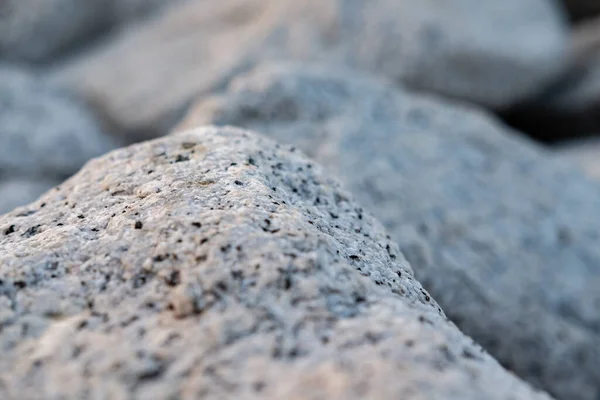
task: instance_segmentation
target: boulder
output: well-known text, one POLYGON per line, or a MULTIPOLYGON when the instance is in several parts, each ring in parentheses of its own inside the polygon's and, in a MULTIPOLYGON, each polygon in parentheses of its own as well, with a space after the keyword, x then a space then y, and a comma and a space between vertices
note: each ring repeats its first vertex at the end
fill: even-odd
POLYGON ((414 278, 410 267, 382 227, 314 163, 292 148, 282 146, 249 132, 233 129, 205 128, 115 151, 91 162, 74 177, 30 205, 0 217, 0 347, 0 393, 3 398, 198 398, 395 399, 400 398, 491 399, 548 399, 502 369, 499 364, 448 321, 436 303, 414 278))
POLYGON ((104 1, 90 0, 2 0, 0 7, 0 58, 16 61, 39 62, 46 61, 60 55, 71 48, 81 44, 109 26, 109 13, 104 1))
POLYGON ((112 19, 116 24, 125 26, 125 24, 142 20, 160 13, 161 11, 178 3, 185 1, 193 1, 191 0, 112 0, 112 19))
POLYGON ((0 4, 0 59, 32 63, 48 63, 109 32, 111 28, 115 28, 127 23, 143 19, 162 8, 183 0, 17 0, 3 0, 0 4))
POLYGON ((78 170, 86 161, 115 147, 115 141, 105 134, 87 108, 59 87, 52 85, 30 72, 5 65, 0 65, 0 177, 7 176, 14 178, 21 176, 32 177, 47 177, 53 179, 65 178, 78 170))
POLYGON ((57 72, 57 79, 86 97, 104 118, 123 132, 133 141, 163 135, 181 118, 190 102, 198 95, 222 89, 231 78, 266 59, 277 59, 326 62, 368 70, 423 91, 430 91, 479 103, 496 108, 502 108, 534 93, 561 71, 566 41, 566 29, 561 13, 548 0, 507 0, 500 2, 473 0, 407 0, 339 1, 307 0, 232 0, 216 1, 197 0, 189 1, 138 27, 124 31, 93 51, 74 60, 57 72))
POLYGON ((502 117, 511 125, 516 127, 534 137, 543 141, 556 142, 583 138, 597 134, 600 130, 600 18, 596 18, 577 25, 571 35, 569 53, 563 74, 559 76, 547 87, 537 95, 502 112, 502 117))
POLYGON ((49 181, 25 179, 11 179, 7 180, 0 180, 0 214, 7 213, 15 208, 31 202, 37 199, 42 194, 57 184, 57 182, 49 181))
POLYGON ((600 237, 600 188, 575 169, 503 126, 479 109, 395 89, 387 82, 338 68, 287 64, 269 64, 256 69, 234 81, 225 94, 200 101, 181 128, 200 124, 235 125, 258 130, 303 150, 341 180, 357 199, 384 223, 414 268, 415 274, 460 329, 469 334, 510 370, 559 398, 595 400, 600 394, 600 249, 596 243, 600 237))
POLYGON ((571 35, 570 56, 566 77, 559 81, 553 91, 546 93, 545 103, 559 112, 571 113, 582 112, 594 112, 599 115, 598 109, 600 105, 600 18, 596 18, 579 25, 574 29, 571 35))

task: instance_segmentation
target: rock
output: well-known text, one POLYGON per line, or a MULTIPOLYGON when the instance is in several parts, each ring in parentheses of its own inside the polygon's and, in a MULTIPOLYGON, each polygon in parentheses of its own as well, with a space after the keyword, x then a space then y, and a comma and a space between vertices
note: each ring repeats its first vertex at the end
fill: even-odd
POLYGON ((112 17, 115 22, 121 25, 124 25, 133 21, 138 21, 150 17, 159 12, 178 3, 191 0, 112 0, 112 17))
POLYGON ((384 229, 333 181, 323 175, 320 168, 298 152, 248 132, 232 129, 207 128, 122 149, 87 164, 77 175, 36 202, 0 218, 0 303, 0 344, 4 350, 0 362, 0 392, 3 398, 268 398, 396 399, 402 397, 458 399, 547 399, 510 374, 455 327, 413 277, 411 269, 384 229))
POLYGON ((572 34, 568 60, 563 74, 537 96, 515 105, 503 113, 503 118, 510 124, 541 140, 552 142, 577 139, 596 134, 600 129, 600 17, 577 25, 572 34))
POLYGON ((600 234, 600 188, 543 150, 508 130, 480 110, 394 89, 388 83, 336 68, 283 64, 260 67, 233 82, 223 95, 201 101, 181 127, 203 124, 234 125, 255 129, 302 149, 340 178, 353 194, 385 224, 415 270, 415 275, 461 330, 470 335, 510 370, 561 399, 597 399, 600 394, 600 291, 600 248, 596 245, 600 234))
POLYGON ((98 37, 121 25, 142 19, 159 10, 183 0, 18 0, 3 0, 0 4, 0 58, 16 61, 35 63, 49 62, 98 37))
POLYGON ((14 179, 12 180, 0 181, 0 214, 3 214, 12 210, 17 207, 24 205, 33 201, 46 191, 56 185, 57 182, 20 179, 14 179))
POLYGON ((108 13, 103 1, 91 0, 3 0, 0 4, 0 58, 33 62, 42 62, 57 56, 74 46, 83 43, 109 26, 108 13))
POLYGON ((237 0, 213 1, 198 0, 186 3, 135 29, 127 30, 97 50, 73 61, 58 72, 57 79, 80 93, 96 106, 99 114, 127 134, 131 141, 163 135, 181 118, 190 102, 198 95, 222 89, 231 78, 265 59, 309 60, 339 64, 372 71, 421 90, 435 92, 501 108, 532 94, 559 72, 566 41, 565 27, 560 14, 545 0, 506 0, 500 3, 476 0, 424 1, 373 0, 367 3, 354 1, 237 0))
POLYGON ((86 161, 115 147, 114 141, 104 134, 86 108, 61 89, 46 83, 43 79, 28 72, 4 65, 0 65, 0 177, 7 176, 14 178, 20 176, 42 176, 57 179, 66 177, 77 171, 86 161))
POLYGON ((577 164, 591 177, 600 181, 600 140, 596 139, 588 139, 566 144, 558 148, 558 154, 563 157, 577 164))
POLYGON ((574 62, 572 64, 568 75, 569 79, 564 80, 551 96, 546 99, 546 103, 561 111, 566 112, 588 111, 596 108, 596 114, 600 101, 600 19, 596 19, 584 25, 574 32, 573 43, 574 62))

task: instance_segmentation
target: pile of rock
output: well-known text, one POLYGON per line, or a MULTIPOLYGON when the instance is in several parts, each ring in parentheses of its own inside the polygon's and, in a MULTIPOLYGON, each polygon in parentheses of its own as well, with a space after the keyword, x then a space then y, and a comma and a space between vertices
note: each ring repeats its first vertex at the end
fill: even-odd
POLYGON ((560 399, 597 400, 600 395, 600 262, 600 186, 563 159, 582 157, 545 150, 491 116, 495 112, 516 124, 533 124, 537 135, 547 125, 549 138, 567 121, 592 121, 598 100, 595 84, 600 33, 595 27, 593 2, 541 0, 356 1, 232 0, 117 1, 17 0, 0 4, 0 213, 0 241, 0 398, 355 398, 544 399, 547 393, 560 399), (13 211, 55 185, 37 201, 13 211), (78 174, 60 184, 95 156, 78 174))

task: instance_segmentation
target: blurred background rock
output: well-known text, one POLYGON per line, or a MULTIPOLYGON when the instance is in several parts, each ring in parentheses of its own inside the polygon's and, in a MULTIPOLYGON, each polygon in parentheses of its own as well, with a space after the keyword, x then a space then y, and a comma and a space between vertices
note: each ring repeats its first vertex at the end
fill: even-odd
MULTIPOLYGON (((418 1, 378 0, 374 1, 210 0, 7 0, 0 2, 0 62, 35 76, 38 83, 69 94, 81 114, 96 126, 87 133, 96 138, 100 131, 115 146, 164 135, 180 120, 191 103, 200 96, 222 91, 233 78, 267 60, 289 60, 337 64, 384 76, 408 88, 478 105, 491 111, 524 134, 547 144, 594 135, 600 130, 600 27, 598 2, 581 0, 506 0, 502 2, 482 2, 478 0, 418 1)), ((56 151, 49 133, 45 134, 41 123, 36 137, 44 137, 48 152, 56 151)), ((1 179, 20 179, 22 174, 2 166, 1 179)), ((64 177, 76 171, 89 153, 83 152, 64 177)), ((6 143, 0 157, 23 150, 6 143)), ((32 136, 23 125, 9 135, 32 136)), ((48 95, 38 102, 49 108, 54 100, 48 95)), ((16 90, 2 87, 3 93, 16 90)), ((71 122, 64 118, 65 130, 71 122)), ((23 202, 33 200, 25 195, 23 202)), ((4 113, 1 118, 13 118, 4 113)))
MULTIPOLYGON (((101 131, 115 146, 164 135, 182 118, 191 102, 200 96, 222 90, 235 77, 265 61, 274 59, 338 64, 385 76, 409 88, 480 105, 500 115, 507 123, 545 143, 595 134, 598 128, 597 98, 600 91, 599 32, 594 19, 600 8, 595 1, 511 0, 484 3, 478 0, 424 1, 379 0, 368 2, 349 1, 233 0, 218 1, 200 0, 6 0, 0 3, 0 59, 14 69, 26 69, 39 83, 69 93, 79 110, 72 115, 84 115, 95 127, 79 134, 97 138, 101 131)), ((35 138, 44 138, 49 154, 57 149, 51 142, 53 128, 40 121, 35 138)), ((6 143, 0 157, 17 157, 24 143, 39 148, 30 138, 18 145, 6 143)), ((69 171, 63 170, 63 177, 75 172, 85 158, 96 153, 83 151, 74 160, 69 171)), ((0 159, 0 176, 20 180, 22 173, 3 166, 7 163, 0 159)), ((23 125, 1 135, 34 137, 23 125)), ((54 107, 51 95, 39 98, 40 107, 54 107)), ((66 129, 70 129, 69 117, 61 117, 66 129)), ((2 92, 15 92, 3 82, 2 92)), ((14 118, 9 113, 2 113, 2 119, 14 118)), ((51 178, 36 173, 35 179, 51 178)), ((23 202, 33 200, 25 195, 23 202)))

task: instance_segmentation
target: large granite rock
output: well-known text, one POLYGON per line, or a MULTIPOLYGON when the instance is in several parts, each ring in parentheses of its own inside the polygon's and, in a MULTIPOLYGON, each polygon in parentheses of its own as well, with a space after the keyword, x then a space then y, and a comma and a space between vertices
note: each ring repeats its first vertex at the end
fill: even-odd
POLYGON ((196 95, 221 89, 230 79, 259 61, 267 59, 309 60, 341 64, 372 71, 424 91, 431 91, 480 103, 493 107, 504 107, 535 92, 561 70, 566 37, 561 15, 548 0, 506 0, 501 2, 472 0, 401 0, 346 1, 318 0, 232 0, 216 1, 197 0, 190 1, 139 27, 125 31, 96 50, 73 61, 58 73, 58 79, 78 91, 97 107, 98 113, 128 135, 132 141, 165 134, 180 118, 196 95))
POLYGON ((242 130, 207 128, 119 150, 89 163, 80 173, 36 202, 0 218, 0 347, 0 394, 2 398, 148 398, 395 399, 546 399, 510 374, 455 327, 415 279, 410 267, 382 227, 333 181, 323 175, 319 167, 298 152, 242 130))
POLYGON ((235 81, 224 95, 200 102, 182 127, 208 123, 237 125, 255 129, 299 147, 339 177, 364 205, 383 221, 415 270, 415 274, 460 328, 484 346, 509 369, 562 399, 597 399, 600 394, 600 247, 596 246, 600 235, 600 189, 577 172, 476 109, 392 89, 388 83, 338 69, 280 64, 258 68, 235 81))
POLYGON ((64 91, 45 82, 40 78, 26 71, 0 64, 0 178, 7 176, 14 178, 21 176, 42 176, 54 179, 64 178, 76 172, 86 161, 115 147, 114 140, 105 135, 87 108, 64 91))

